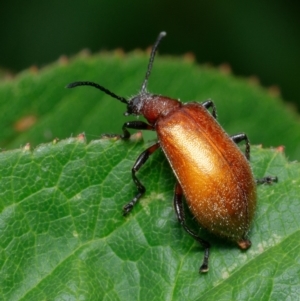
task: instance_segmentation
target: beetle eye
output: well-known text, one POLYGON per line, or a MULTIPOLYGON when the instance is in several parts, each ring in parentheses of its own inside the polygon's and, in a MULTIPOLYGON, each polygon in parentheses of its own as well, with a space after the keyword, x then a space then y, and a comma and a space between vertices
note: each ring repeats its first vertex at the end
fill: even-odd
POLYGON ((128 116, 133 114, 134 112, 134 108, 133 99, 129 100, 129 101, 127 105, 127 110, 124 114, 124 116, 128 116))
POLYGON ((139 95, 130 99, 127 106, 127 112, 129 115, 134 114, 140 115, 140 111, 143 105, 142 99, 141 99, 140 95, 139 95))
POLYGON ((140 101, 140 97, 138 96, 136 96, 132 98, 130 102, 132 108, 133 107, 137 107, 135 106, 139 105, 140 101))

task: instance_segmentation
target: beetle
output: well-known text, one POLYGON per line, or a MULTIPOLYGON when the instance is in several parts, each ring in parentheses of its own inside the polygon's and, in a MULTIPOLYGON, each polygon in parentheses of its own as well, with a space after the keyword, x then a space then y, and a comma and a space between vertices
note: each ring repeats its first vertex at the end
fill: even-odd
POLYGON ((204 258, 198 272, 208 272, 208 266, 210 243, 202 238, 187 225, 183 204, 183 194, 192 214, 202 227, 217 236, 225 238, 236 243, 241 249, 246 250, 252 245, 247 236, 251 222, 255 212, 257 195, 256 190, 256 183, 269 183, 277 181, 277 177, 267 177, 255 181, 249 162, 250 158, 250 144, 247 135, 243 133, 230 136, 226 133, 216 120, 216 108, 212 100, 207 100, 201 103, 196 102, 182 103, 179 100, 164 96, 148 93, 147 88, 148 80, 151 72, 156 52, 159 44, 166 33, 161 31, 152 49, 145 77, 139 94, 129 99, 117 95, 97 83, 86 81, 79 81, 68 84, 66 88, 73 88, 79 86, 92 86, 127 105, 127 110, 124 115, 143 115, 148 123, 136 120, 124 123, 122 129, 123 135, 113 135, 105 134, 106 137, 116 137, 126 140, 131 136, 128 129, 157 131, 158 141, 141 153, 137 159, 132 169, 132 178, 138 191, 132 200, 123 207, 123 214, 127 215, 145 192, 145 187, 135 175, 148 159, 150 155, 158 149, 162 149, 177 179, 173 201, 176 214, 178 219, 185 231, 201 244, 204 249, 204 258), (245 155, 236 144, 245 141, 245 155))

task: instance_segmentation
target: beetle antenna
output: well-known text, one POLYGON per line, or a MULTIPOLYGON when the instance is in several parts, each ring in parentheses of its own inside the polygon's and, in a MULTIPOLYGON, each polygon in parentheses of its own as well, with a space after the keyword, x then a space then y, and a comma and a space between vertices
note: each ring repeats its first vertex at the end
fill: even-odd
POLYGON ((166 32, 162 31, 164 32, 160 32, 155 43, 152 48, 150 57, 147 70, 144 81, 141 88, 141 93, 143 93, 146 91, 146 87, 148 82, 148 79, 150 75, 152 68, 155 55, 159 44, 162 39, 162 38, 166 36, 166 32))
POLYGON ((129 104, 128 103, 128 101, 123 97, 121 97, 115 94, 109 90, 98 84, 93 82, 85 81, 77 81, 79 82, 74 82, 67 85, 66 88, 73 88, 79 86, 91 86, 96 88, 102 91, 112 97, 116 99, 117 99, 123 103, 129 104))

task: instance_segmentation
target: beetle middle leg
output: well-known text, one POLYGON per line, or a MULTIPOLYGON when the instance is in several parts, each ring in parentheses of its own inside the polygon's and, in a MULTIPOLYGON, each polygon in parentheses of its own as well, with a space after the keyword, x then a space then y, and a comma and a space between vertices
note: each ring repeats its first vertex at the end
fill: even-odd
POLYGON ((138 192, 134 198, 128 203, 123 207, 123 215, 127 215, 133 208, 134 206, 140 198, 145 192, 146 190, 145 188, 137 178, 135 174, 147 160, 151 154, 155 151, 160 147, 160 143, 155 143, 155 144, 151 146, 140 154, 135 163, 132 169, 132 178, 136 186, 137 186, 138 192))
MULTIPOLYGON (((248 138, 246 134, 242 133, 238 134, 230 136, 231 139, 236 143, 238 143, 244 140, 246 141, 246 146, 245 155, 248 160, 250 160, 250 143, 248 138)), ((277 176, 273 177, 274 176, 267 176, 265 177, 260 179, 256 179, 256 183, 259 184, 271 184, 277 182, 278 182, 278 180, 277 176)))
POLYGON ((175 187, 174 202, 174 206, 177 217, 180 223, 183 227, 186 232, 190 235, 197 241, 199 242, 204 249, 204 257, 202 265, 200 267, 199 272, 206 272, 209 270, 208 266, 209 252, 210 246, 209 242, 206 241, 201 238, 193 231, 186 225, 185 215, 183 205, 182 199, 183 193, 181 185, 177 182, 175 187))
POLYGON ((216 108, 215 105, 212 100, 207 100, 205 101, 202 103, 201 102, 202 107, 203 105, 207 110, 212 107, 212 115, 216 120, 217 118, 216 108))
POLYGON ((145 122, 141 121, 131 121, 124 123, 122 127, 123 134, 122 135, 118 134, 103 134, 102 137, 107 138, 120 138, 125 140, 129 139, 131 135, 128 129, 145 130, 154 130, 154 127, 150 125, 145 122))
POLYGON ((235 135, 230 136, 230 137, 237 145, 240 142, 244 140, 246 144, 246 146, 245 155, 248 160, 250 160, 250 143, 248 138, 246 134, 244 133, 240 133, 235 135))

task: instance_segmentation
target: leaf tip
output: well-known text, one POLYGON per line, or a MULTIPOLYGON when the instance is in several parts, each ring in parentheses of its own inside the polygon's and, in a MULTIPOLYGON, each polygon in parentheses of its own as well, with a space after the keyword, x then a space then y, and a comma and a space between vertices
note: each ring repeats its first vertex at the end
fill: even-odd
POLYGON ((132 135, 131 134, 130 140, 135 141, 143 140, 142 139, 143 137, 142 132, 138 131, 140 132, 137 132, 132 135))
POLYGON ((281 92, 279 87, 275 85, 271 86, 268 88, 269 95, 274 97, 278 97, 281 96, 281 92))
POLYGON ((281 145, 279 147, 278 145, 275 149, 276 151, 280 153, 284 153, 285 147, 286 146, 281 145))
POLYGON ((195 54, 191 52, 188 52, 184 54, 183 57, 184 61, 192 63, 196 61, 196 59, 195 54))
POLYGON ((23 150, 24 152, 29 151, 31 150, 31 146, 30 143, 26 143, 26 144, 23 148, 23 150))
POLYGON ((224 63, 219 66, 219 71, 224 74, 227 75, 231 74, 232 73, 232 69, 230 65, 228 63, 224 63))
POLYGON ((59 139, 60 138, 54 138, 52 142, 53 145, 56 145, 58 143, 59 139))
POLYGON ((58 63, 61 65, 67 65, 69 62, 69 58, 65 55, 61 55, 58 60, 58 63))
POLYGON ((76 139, 81 142, 85 142, 86 140, 86 138, 85 133, 80 133, 82 134, 77 135, 76 139))

